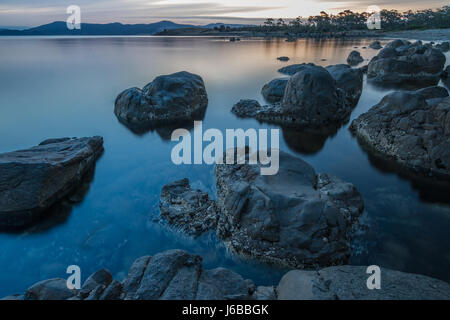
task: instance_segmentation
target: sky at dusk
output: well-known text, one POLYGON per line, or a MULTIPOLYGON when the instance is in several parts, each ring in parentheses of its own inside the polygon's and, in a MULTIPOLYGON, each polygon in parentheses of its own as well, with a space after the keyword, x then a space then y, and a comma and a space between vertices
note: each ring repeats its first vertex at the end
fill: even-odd
POLYGON ((365 11, 369 5, 377 5, 382 8, 404 10, 414 9, 437 8, 448 4, 448 1, 430 0, 357 0, 353 1, 329 0, 178 0, 0 0, 0 26, 35 26, 55 21, 63 21, 67 20, 66 8, 70 5, 77 5, 81 7, 82 17, 82 22, 103 23, 113 22, 132 23, 149 23, 164 20, 196 24, 205 24, 213 22, 238 23, 261 23, 266 17, 274 17, 293 18, 299 16, 306 16, 318 14, 322 10, 331 13, 336 13, 345 9, 350 9, 354 11, 365 11))

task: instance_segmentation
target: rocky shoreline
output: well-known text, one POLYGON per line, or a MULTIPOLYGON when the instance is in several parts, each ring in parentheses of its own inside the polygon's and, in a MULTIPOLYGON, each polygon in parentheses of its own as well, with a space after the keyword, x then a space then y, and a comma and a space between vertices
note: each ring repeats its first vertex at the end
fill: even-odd
POLYGON ((222 268, 207 270, 202 269, 202 258, 182 250, 170 250, 151 256, 143 256, 133 263, 126 278, 120 282, 114 279, 108 270, 102 269, 88 277, 80 289, 69 289, 65 279, 57 278, 41 281, 28 288, 25 293, 8 296, 0 300, 276 300, 426 300, 450 300, 450 284, 425 276, 401 272, 383 268, 381 269, 382 279, 381 290, 369 290, 366 285, 368 274, 366 273, 367 267, 359 266, 347 266, 331 267, 316 271, 293 270, 285 274, 278 284, 271 286, 256 286, 252 280, 245 279, 240 275, 228 269, 222 268))

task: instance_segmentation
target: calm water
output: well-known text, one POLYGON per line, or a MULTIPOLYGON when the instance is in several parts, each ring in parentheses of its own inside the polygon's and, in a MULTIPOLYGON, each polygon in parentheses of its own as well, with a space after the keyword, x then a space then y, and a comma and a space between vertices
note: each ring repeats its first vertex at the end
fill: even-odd
MULTIPOLYGON (((263 101, 259 91, 265 83, 279 75, 276 70, 285 64, 275 59, 282 55, 291 56, 291 63, 313 62, 320 65, 343 63, 353 47, 367 45, 369 40, 348 42, 300 40, 292 44, 279 40, 248 40, 234 43, 211 38, 112 37, 111 38, 0 38, 0 153, 36 145, 45 138, 102 135, 105 140, 105 152, 98 162, 92 183, 82 202, 74 206, 71 211, 48 219, 42 224, 21 233, 0 233, 0 296, 22 292, 36 281, 54 277, 64 277, 67 265, 76 264, 81 267, 83 280, 91 273, 101 268, 108 268, 116 278, 122 279, 136 257, 174 248, 182 248, 201 255, 207 268, 222 266, 230 268, 261 285, 273 284, 278 281, 283 271, 231 258, 212 235, 196 240, 188 239, 155 221, 159 214, 158 203, 161 187, 169 181, 189 177, 192 185, 214 194, 213 168, 209 166, 176 166, 171 163, 170 152, 174 144, 155 131, 136 135, 118 122, 113 113, 115 97, 124 89, 134 86, 142 87, 157 75, 186 70, 201 75, 205 81, 210 101, 203 123, 203 128, 277 128, 254 121, 238 119, 229 110, 240 98, 254 98, 263 101)), ((365 227, 355 240, 351 264, 371 264, 428 275, 450 281, 450 206, 442 204, 422 201, 417 190, 395 173, 387 172, 370 160, 349 132, 347 123, 333 136, 311 136, 285 131, 280 142, 282 149, 305 159, 319 172, 333 173, 356 185, 364 197, 366 208, 362 220, 365 227)), ((389 91, 365 84, 363 94, 352 115, 353 119, 379 101, 389 91)), ((370 59, 376 52, 370 49, 360 49, 363 57, 370 59)))

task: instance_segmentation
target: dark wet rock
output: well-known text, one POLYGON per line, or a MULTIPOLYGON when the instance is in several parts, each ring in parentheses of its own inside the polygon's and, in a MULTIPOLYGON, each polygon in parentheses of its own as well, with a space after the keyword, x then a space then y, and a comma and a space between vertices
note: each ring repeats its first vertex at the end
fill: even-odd
POLYGON ((439 44, 435 45, 435 48, 439 50, 444 53, 449 51, 450 49, 450 43, 446 41, 444 42, 443 42, 439 44))
POLYGON ((195 190, 191 189, 188 179, 184 179, 168 184, 163 187, 159 204, 161 216, 169 222, 169 224, 192 236, 197 236, 205 232, 216 228, 217 220, 217 209, 214 201, 209 199, 208 194, 199 190, 195 190))
POLYGON ((295 66, 297 72, 288 80, 283 98, 281 102, 263 106, 253 100, 242 100, 232 107, 232 112, 241 117, 253 117, 261 121, 279 124, 288 127, 318 128, 319 127, 338 126, 348 119, 357 99, 359 83, 351 85, 348 81, 352 76, 355 81, 361 81, 363 76, 353 77, 353 73, 360 75, 358 71, 346 70, 342 67, 330 68, 339 81, 337 82, 333 77, 325 68, 311 64, 304 64, 300 66, 295 66))
POLYGON ((5 297, 0 299, 1 300, 7 300, 11 301, 20 300, 24 300, 24 295, 16 294, 14 295, 7 296, 5 297))
POLYGON ((364 61, 364 60, 361 55, 358 51, 352 51, 349 55, 347 59, 347 63, 352 66, 354 66, 364 61))
POLYGON ((304 69, 305 64, 293 64, 295 65, 290 65, 279 69, 278 72, 282 73, 283 74, 291 76, 304 69))
POLYGON ((289 61, 291 59, 289 57, 285 56, 280 56, 282 57, 278 57, 277 60, 285 62, 285 61, 289 61))
POLYGON ((276 288, 273 286, 258 286, 253 296, 255 300, 276 300, 277 298, 276 288))
POLYGON ((390 84, 413 83, 420 86, 427 86, 437 84, 445 63, 446 59, 442 52, 436 49, 425 46, 420 43, 411 44, 410 42, 403 40, 396 40, 391 42, 374 57, 370 62, 368 68, 368 77, 375 82, 386 84, 390 84))
POLYGON ((142 90, 138 88, 130 88, 121 93, 116 99, 114 112, 118 119, 124 124, 133 128, 155 126, 168 125, 191 120, 199 114, 203 113, 207 106, 208 100, 204 82, 200 76, 184 71, 175 74, 159 76, 145 86, 142 90))
POLYGON ((288 78, 281 78, 279 79, 275 79, 264 85, 261 92, 266 101, 271 102, 278 102, 282 100, 284 95, 287 84, 289 80, 288 78))
POLYGON ((99 298, 99 300, 120 300, 122 293, 122 284, 116 280, 112 280, 111 282, 103 292, 99 298))
POLYGON ((317 174, 309 164, 280 151, 280 168, 277 175, 269 176, 260 175, 260 165, 215 165, 217 193, 217 205, 220 211, 217 233, 231 251, 241 256, 288 267, 303 267, 326 266, 345 263, 349 256, 349 236, 351 229, 357 225, 358 217, 364 207, 360 194, 352 184, 344 182, 338 178, 327 174, 317 174))
POLYGON ((363 86, 363 73, 360 69, 356 69, 352 68, 348 65, 344 64, 340 64, 336 65, 332 65, 325 68, 329 72, 336 82, 337 87, 343 90, 346 96, 346 99, 351 102, 352 105, 356 105, 361 95, 363 86))
POLYGON ((436 102, 439 102, 444 98, 448 97, 449 95, 448 91, 443 87, 439 86, 430 86, 432 87, 428 87, 418 90, 415 91, 416 93, 421 95, 426 99, 429 104, 431 103, 432 104, 436 102))
POLYGON ((35 284, 27 290, 24 296, 24 300, 65 300, 70 298, 76 295, 76 290, 68 289, 67 286, 66 280, 61 278, 51 279, 42 281, 35 284))
POLYGON ((200 300, 243 300, 250 299, 254 285, 252 281, 243 279, 240 275, 228 269, 221 268, 217 268, 212 270, 204 270, 201 275, 198 281, 198 290, 195 299, 200 300))
POLYGON ((380 42, 381 41, 375 40, 377 41, 374 41, 368 46, 373 49, 378 50, 382 48, 382 46, 380 42))
POLYGON ((96 291, 99 297, 105 288, 108 287, 112 280, 112 276, 108 270, 103 269, 96 272, 86 279, 79 293, 82 298, 85 298, 91 295, 92 291, 96 291))
POLYGON ((376 105, 353 121, 350 127, 351 131, 357 136, 359 141, 374 155, 394 161, 412 173, 446 180, 450 179, 450 98, 440 98, 441 102, 433 103, 429 102, 444 93, 439 89, 427 89, 420 92, 395 92, 387 95, 376 105))
POLYGON ((449 79, 450 77, 450 65, 448 65, 444 70, 441 75, 441 77, 445 79, 449 79))
POLYGON ((103 139, 100 137, 49 139, 34 147, 24 150, 0 154, 0 228, 16 228, 23 227, 35 221, 47 212, 49 208, 73 192, 81 186, 87 175, 93 171, 96 160, 101 154, 103 150, 103 139))
POLYGON ((381 268, 381 290, 369 290, 366 283, 369 276, 366 272, 367 267, 363 266, 348 266, 341 266, 331 267, 316 271, 294 270, 284 275, 277 288, 278 300, 450 300, 450 285, 446 282, 431 278, 426 276, 408 273, 381 268))
POLYGON ((366 65, 359 68, 359 69, 363 74, 367 74, 368 70, 368 65, 366 65))

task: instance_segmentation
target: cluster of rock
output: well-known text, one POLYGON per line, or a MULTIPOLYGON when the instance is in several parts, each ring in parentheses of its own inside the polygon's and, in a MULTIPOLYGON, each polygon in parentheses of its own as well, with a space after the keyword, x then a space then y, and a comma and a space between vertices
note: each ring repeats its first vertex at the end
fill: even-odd
POLYGON ((386 84, 394 84, 411 83, 423 86, 434 85, 438 82, 446 60, 445 56, 440 49, 435 48, 430 44, 425 45, 420 41, 412 43, 405 40, 394 40, 385 46, 370 62, 368 66, 368 77, 375 82, 386 84))
POLYGON ((131 267, 127 277, 121 282, 115 280, 107 270, 100 270, 91 275, 84 283, 80 290, 69 289, 65 279, 58 278, 41 281, 33 285, 22 295, 7 296, 3 299, 26 300, 218 300, 241 299, 251 299, 256 290, 253 281, 244 279, 238 274, 228 269, 220 268, 209 270, 202 270, 202 258, 182 250, 170 250, 151 256, 144 256, 136 260, 131 267))
POLYGON ((350 128, 358 138, 363 145, 367 147, 370 152, 385 159, 393 160, 413 173, 418 173, 425 176, 448 179, 450 178, 450 101, 447 90, 442 87, 433 87, 415 91, 399 91, 388 94, 376 105, 353 121, 350 128))
POLYGON ((41 216, 53 205, 65 197, 70 195, 76 188, 82 184, 85 178, 94 168, 96 160, 101 154, 103 150, 103 137, 97 137, 51 139, 43 141, 37 146, 24 150, 0 154, 0 228, 4 229, 24 227, 35 221, 41 216))
POLYGON ((252 117, 262 121, 280 124, 284 126, 316 128, 326 126, 339 125, 349 117, 361 94, 363 81, 362 72, 358 69, 353 69, 347 65, 338 65, 325 68, 311 64, 300 64, 286 67, 279 70, 279 72, 293 76, 287 79, 275 79, 263 87, 263 95, 274 104, 261 106, 256 100, 242 100, 233 106, 232 112, 241 117, 252 117))
POLYGON ((188 179, 182 179, 182 180, 171 183, 163 187, 160 199, 160 210, 161 216, 165 219, 172 225, 176 225, 184 232, 193 236, 198 236, 209 230, 216 228, 217 222, 217 210, 215 202, 209 198, 208 194, 199 190, 192 190, 188 179))
POLYGON ((114 113, 120 121, 131 128, 148 127, 155 127, 163 125, 169 125, 192 120, 203 115, 208 104, 208 100, 204 82, 200 76, 184 71, 175 74, 159 76, 142 89, 134 87, 123 91, 116 99, 114 113))
POLYGON ((381 276, 381 290, 368 290, 367 285, 367 268, 362 266, 345 266, 331 267, 316 271, 292 270, 284 275, 277 286, 256 286, 252 280, 246 280, 240 275, 228 269, 222 268, 202 270, 202 257, 180 250, 171 250, 151 256, 144 256, 136 260, 131 267, 127 276, 122 282, 116 281, 106 269, 100 270, 91 275, 84 283, 80 290, 68 289, 66 279, 58 278, 41 281, 28 288, 25 293, 5 297, 0 300, 276 300, 426 300, 450 300, 450 285, 445 282, 425 276, 396 271, 383 268, 381 276))
POLYGON ((170 224, 191 234, 198 235, 200 230, 210 230, 214 223, 219 237, 231 251, 242 257, 254 259, 268 263, 297 268, 342 264, 348 261, 349 253, 349 244, 351 232, 357 225, 358 218, 363 209, 363 202, 359 193, 353 185, 328 174, 317 174, 309 164, 284 152, 280 152, 280 168, 278 174, 273 176, 260 175, 260 165, 240 164, 231 165, 221 164, 215 166, 217 197, 215 205, 203 192, 191 190, 186 179, 164 186, 160 204, 162 216, 167 218, 170 224), (192 213, 199 207, 198 213, 192 213))

